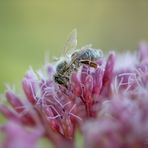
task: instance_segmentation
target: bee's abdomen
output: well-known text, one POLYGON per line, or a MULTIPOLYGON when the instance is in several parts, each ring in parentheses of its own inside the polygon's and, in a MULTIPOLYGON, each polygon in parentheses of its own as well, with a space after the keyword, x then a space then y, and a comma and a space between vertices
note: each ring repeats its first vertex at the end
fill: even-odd
POLYGON ((100 50, 94 49, 89 48, 91 49, 86 49, 82 51, 79 57, 79 60, 86 60, 95 61, 99 59, 101 56, 102 58, 102 53, 100 53, 100 50))

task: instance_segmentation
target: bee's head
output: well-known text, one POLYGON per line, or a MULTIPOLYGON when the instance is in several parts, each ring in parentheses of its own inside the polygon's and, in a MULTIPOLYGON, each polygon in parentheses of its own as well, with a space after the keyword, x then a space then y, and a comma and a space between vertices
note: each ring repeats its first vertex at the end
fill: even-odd
POLYGON ((58 73, 57 72, 54 76, 54 81, 59 84, 65 86, 67 89, 67 84, 69 80, 69 78, 65 76, 58 73))
POLYGON ((68 64, 66 61, 62 61, 59 63, 58 64, 56 68, 56 70, 58 73, 62 73, 64 71, 68 64))

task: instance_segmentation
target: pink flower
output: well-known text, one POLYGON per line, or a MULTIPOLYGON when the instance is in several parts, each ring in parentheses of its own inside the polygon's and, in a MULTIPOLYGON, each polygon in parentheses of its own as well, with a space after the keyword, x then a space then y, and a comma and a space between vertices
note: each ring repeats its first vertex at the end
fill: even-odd
MULTIPOLYGON (((147 146, 145 141, 148 137, 148 130, 147 126, 148 122, 147 109, 148 103, 147 99, 148 95, 147 91, 148 87, 148 61, 146 55, 148 55, 147 44, 141 44, 137 55, 135 54, 129 54, 117 55, 116 58, 114 52, 110 53, 107 58, 99 58, 96 62, 96 69, 86 64, 84 64, 75 71, 73 70, 68 78, 67 85, 58 84, 53 78, 56 72, 54 64, 47 65, 46 73, 42 70, 36 73, 31 69, 26 73, 22 82, 22 86, 25 97, 19 97, 13 90, 8 89, 5 94, 8 101, 12 108, 12 109, 7 106, 0 105, 0 111, 5 117, 11 121, 3 130, 11 140, 13 128, 12 125, 16 124, 15 129, 20 131, 20 140, 29 132, 25 129, 30 127, 33 131, 37 130, 40 136, 36 136, 36 133, 30 133, 31 138, 32 137, 36 139, 32 141, 35 145, 37 139, 45 137, 51 141, 56 148, 74 147, 75 133, 77 129, 81 130, 85 140, 85 147, 100 147, 104 148, 119 147, 143 147, 147 146), (25 130, 22 130, 23 126, 25 130)), ((26 145, 31 143, 26 137, 26 145)), ((7 138, 5 145, 9 145, 7 138)), ((15 136, 13 139, 15 145, 15 136)), ((19 144, 24 142, 20 142, 19 144)))
POLYGON ((120 55, 117 55, 118 58, 117 58, 115 66, 114 75, 115 73, 113 80, 112 86, 113 90, 111 90, 115 93, 119 92, 120 90, 122 93, 123 89, 125 93, 125 91, 135 91, 140 87, 147 87, 148 85, 148 60, 144 54, 147 55, 148 53, 148 47, 146 43, 142 43, 139 45, 141 45, 137 53, 134 54, 128 53, 120 55))
POLYGON ((105 101, 102 105, 102 109, 100 111, 98 115, 98 119, 97 119, 93 121, 86 122, 84 126, 82 126, 83 130, 84 139, 85 145, 86 148, 92 147, 111 148, 118 147, 122 147, 131 148, 129 147, 146 148, 148 145, 147 141, 148 135, 148 107, 147 109, 148 103, 148 94, 146 91, 138 95, 136 99, 130 97, 132 96, 128 95, 119 95, 113 98, 109 101, 105 101))
POLYGON ((95 69, 88 66, 84 65, 80 68, 78 72, 72 72, 69 83, 67 88, 54 82, 53 78, 52 78, 55 72, 52 65, 48 66, 48 76, 47 78, 40 72, 38 77, 33 70, 29 70, 25 76, 22 83, 23 89, 27 100, 22 100, 10 89, 6 91, 6 97, 11 106, 13 107, 14 111, 5 106, 0 106, 0 111, 9 119, 21 122, 22 124, 36 128, 37 125, 42 125, 44 129, 44 136, 47 136, 54 144, 59 143, 56 141, 64 138, 65 140, 72 141, 74 140, 75 129, 86 119, 91 117, 95 117, 96 115, 95 105, 99 103, 103 97, 109 97, 111 94, 111 85, 113 74, 114 58, 114 53, 111 53, 108 58, 106 63, 104 58, 97 60, 98 67, 95 69))
POLYGON ((121 58, 124 58, 122 63, 116 63, 115 66, 114 75, 112 83, 112 90, 111 88, 112 95, 110 95, 110 100, 105 100, 100 104, 101 108, 98 112, 98 117, 94 120, 87 121, 82 128, 83 133, 84 137, 85 147, 98 147, 105 148, 124 147, 129 148, 131 147, 144 148, 148 147, 148 91, 147 93, 148 87, 148 60, 146 56, 144 56, 148 54, 148 49, 146 45, 143 48, 143 43, 138 52, 138 55, 126 55, 121 56, 119 61, 117 60, 116 62, 120 62, 121 58), (124 59, 128 56, 128 60, 124 59), (138 59, 139 56, 139 60, 132 60, 134 59, 138 59), (125 64, 128 62, 129 60, 129 64, 125 64))
POLYGON ((30 148, 35 148, 37 145, 37 143, 39 139, 42 135, 43 134, 42 132, 42 128, 40 127, 37 128, 40 130, 33 130, 25 128, 24 127, 21 123, 13 121, 10 121, 2 127, 0 129, 3 134, 4 132, 5 140, 2 144, 1 148, 28 148, 32 147, 30 148))

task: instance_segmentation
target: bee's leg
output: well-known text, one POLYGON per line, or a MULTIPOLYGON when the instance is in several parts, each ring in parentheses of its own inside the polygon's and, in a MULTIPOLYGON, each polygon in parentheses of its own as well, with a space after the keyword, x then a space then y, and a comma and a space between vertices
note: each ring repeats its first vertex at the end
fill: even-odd
POLYGON ((95 62, 88 60, 81 60, 79 61, 83 64, 89 65, 90 67, 97 68, 97 64, 95 62))

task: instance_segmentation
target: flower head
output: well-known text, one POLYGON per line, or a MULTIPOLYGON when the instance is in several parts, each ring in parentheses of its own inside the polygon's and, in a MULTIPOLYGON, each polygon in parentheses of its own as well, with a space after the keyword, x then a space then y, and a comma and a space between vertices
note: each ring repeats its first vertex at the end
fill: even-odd
MULTIPOLYGON (((147 110, 148 102, 148 91, 147 93, 148 85, 148 73, 147 69, 148 67, 147 62, 147 58, 143 55, 143 51, 146 55, 148 52, 146 46, 143 50, 143 45, 139 50, 137 57, 142 57, 133 64, 131 69, 131 65, 124 65, 122 68, 118 69, 115 67, 113 80, 111 89, 112 95, 110 95, 110 100, 104 100, 101 104, 101 108, 98 113, 98 119, 87 121, 83 127, 82 125, 83 136, 84 134, 85 147, 100 147, 104 148, 111 147, 109 148, 116 147, 133 147, 144 148, 148 146, 148 125, 147 127, 148 121, 148 108, 147 110)), ((119 64, 115 64, 115 66, 118 65, 119 64)))
MULTIPOLYGON (((85 147, 100 147, 104 148, 111 147, 145 147, 145 140, 148 136, 148 130, 147 126, 148 122, 147 110, 148 100, 147 101, 148 95, 147 91, 148 87, 148 61, 146 55, 148 55, 147 44, 142 43, 137 55, 135 54, 126 54, 119 56, 117 53, 116 57, 114 52, 110 52, 107 58, 99 56, 99 57, 94 54, 93 53, 89 60, 85 58, 90 56, 92 48, 86 47, 82 48, 85 52, 80 52, 81 56, 77 58, 78 51, 71 54, 71 56, 63 62, 65 67, 61 67, 61 65, 57 68, 55 63, 51 64, 46 67, 46 73, 42 70, 35 72, 31 69, 26 73, 22 81, 22 87, 24 95, 19 96, 13 89, 7 89, 5 95, 12 108, 5 105, 0 105, 0 111, 10 122, 2 128, 6 135, 6 145, 10 145, 10 144, 17 145, 23 144, 20 139, 24 138, 30 132, 30 137, 26 138, 26 144, 24 147, 31 144, 35 144, 38 139, 42 137, 45 137, 51 141, 57 148, 70 147, 74 147, 75 132, 79 129, 84 137, 85 143, 85 147), (18 134, 20 143, 16 143, 17 136, 12 138, 14 129, 18 130, 18 134), (27 130, 26 129, 30 128, 37 132, 33 133, 27 130), (55 74, 58 79, 57 81, 55 78, 55 74), (84 59, 81 59, 82 53, 84 59), (10 137, 10 143, 7 141, 10 137), (28 139, 34 139, 30 142, 28 139), (59 75, 59 69, 61 73, 59 75)), ((70 40, 74 38, 73 36, 70 40)))
POLYGON ((36 127, 38 125, 42 125, 44 129, 44 135, 51 139, 54 143, 56 141, 57 137, 63 139, 63 138, 71 140, 74 138, 75 128, 79 126, 85 119, 95 117, 96 115, 95 105, 99 103, 103 97, 109 97, 111 94, 111 84, 113 73, 114 58, 114 54, 112 52, 106 61, 102 58, 97 61, 97 68, 92 68, 88 65, 82 65, 78 71, 74 71, 71 73, 67 88, 55 82, 53 78, 53 74, 55 73, 53 66, 48 66, 48 70, 47 79, 40 71, 39 76, 31 69, 27 72, 22 82, 23 90, 25 95, 27 99, 25 100, 20 99, 14 92, 10 89, 6 91, 6 97, 8 101, 15 111, 10 110, 8 107, 4 106, 0 107, 1 112, 9 119, 11 119, 19 121, 25 125, 32 126, 36 127))

